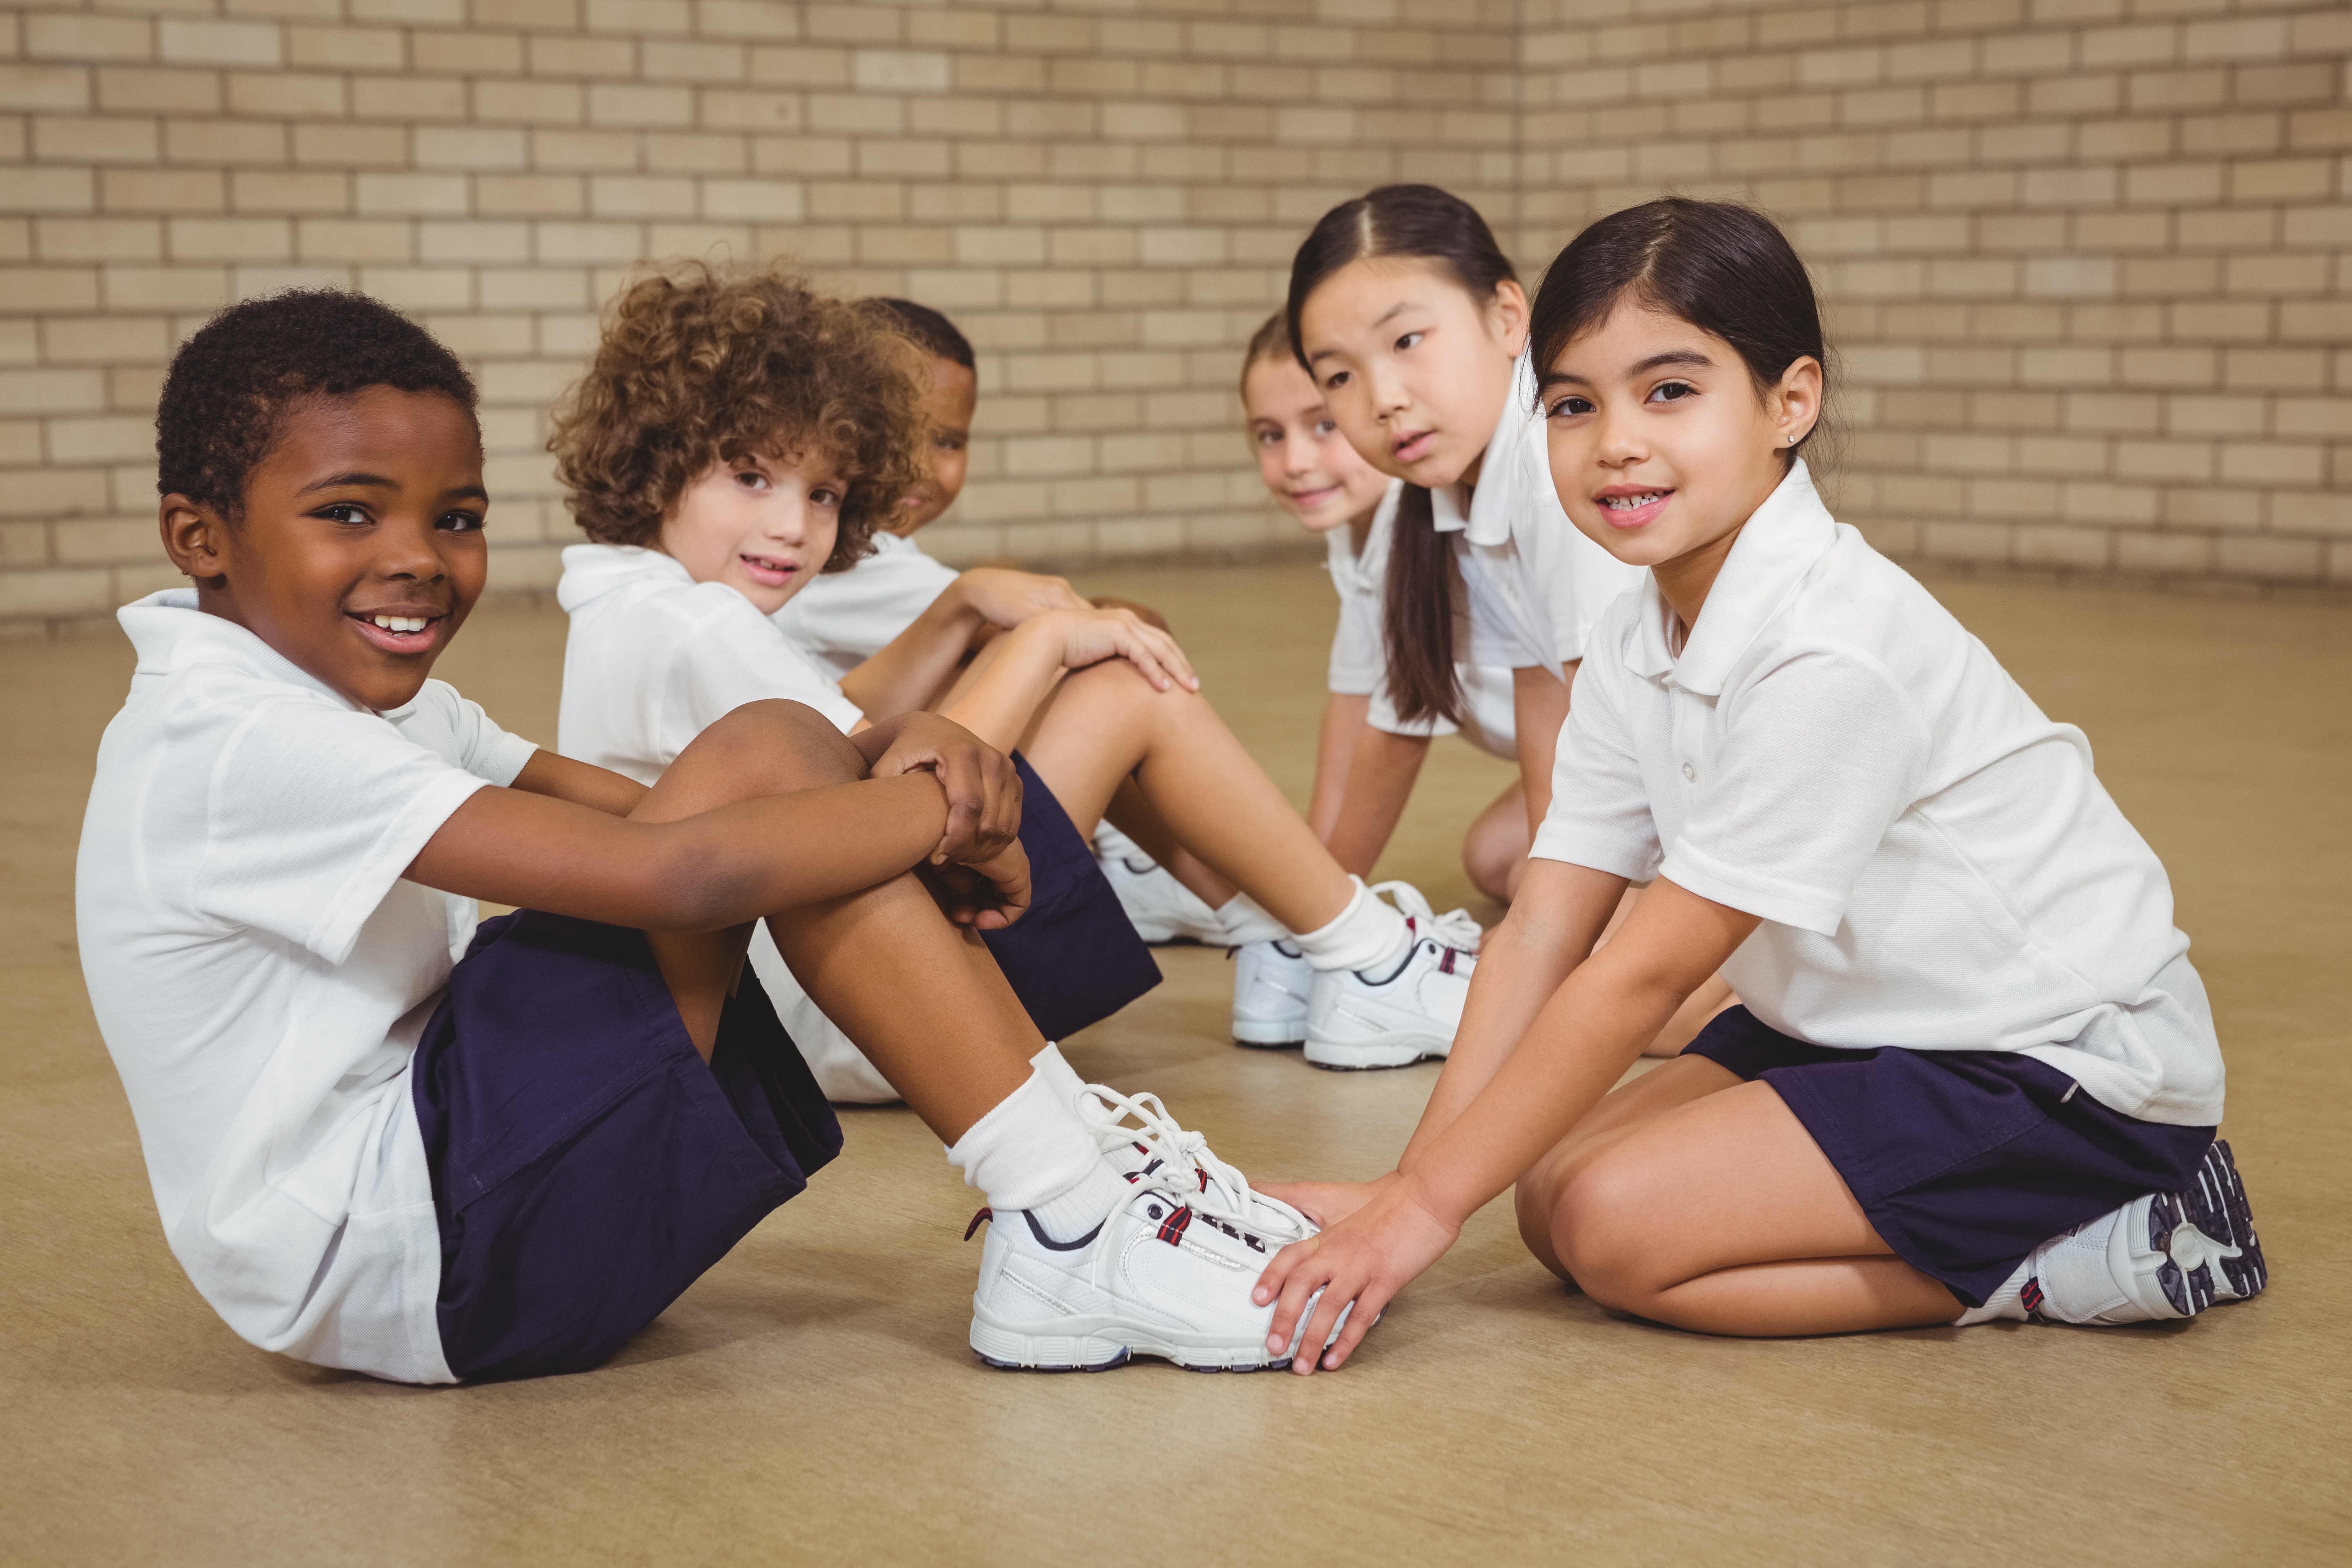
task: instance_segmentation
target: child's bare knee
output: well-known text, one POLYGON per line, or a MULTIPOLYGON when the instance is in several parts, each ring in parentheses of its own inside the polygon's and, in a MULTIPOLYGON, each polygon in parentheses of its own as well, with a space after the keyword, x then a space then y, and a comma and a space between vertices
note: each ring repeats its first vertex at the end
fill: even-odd
POLYGON ((814 710, 796 701, 776 699, 747 703, 730 711, 697 739, 696 746, 715 742, 732 761, 771 781, 769 793, 815 787, 860 779, 866 773, 863 757, 839 729, 814 710))
POLYGON ((1592 1300, 1618 1310, 1636 1310, 1654 1291, 1654 1282, 1648 1279, 1645 1266, 1651 1259, 1643 1244, 1646 1227, 1638 1217, 1643 1206, 1638 1190, 1618 1165, 1605 1155, 1587 1165, 1559 1192, 1548 1213, 1549 1235, 1561 1265, 1592 1300))

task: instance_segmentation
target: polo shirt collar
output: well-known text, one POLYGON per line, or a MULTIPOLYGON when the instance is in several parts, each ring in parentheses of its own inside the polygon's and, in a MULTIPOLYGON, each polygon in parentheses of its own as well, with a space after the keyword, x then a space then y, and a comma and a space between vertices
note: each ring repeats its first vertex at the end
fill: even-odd
POLYGON ((1667 647, 1668 610, 1653 573, 1644 577, 1640 634, 1627 652, 1628 667, 1648 679, 1671 674, 1675 687, 1703 696, 1719 695, 1732 668, 1812 564, 1836 539, 1836 526, 1813 486, 1801 458, 1743 528, 1716 580, 1678 659, 1667 647))
POLYGON ((199 609, 195 589, 172 588, 151 595, 117 610, 118 621, 134 647, 137 660, 132 679, 134 691, 191 668, 210 666, 313 691, 349 710, 357 705, 284 657, 244 626, 199 609))

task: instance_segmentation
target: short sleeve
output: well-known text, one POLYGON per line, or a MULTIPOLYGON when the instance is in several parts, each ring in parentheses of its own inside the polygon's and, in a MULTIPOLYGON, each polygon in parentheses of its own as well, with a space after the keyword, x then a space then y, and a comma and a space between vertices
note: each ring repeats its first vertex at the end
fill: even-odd
POLYGON ((404 737, 437 752, 446 760, 492 784, 509 785, 539 748, 536 743, 501 730, 479 705, 467 699, 446 682, 428 679, 416 700, 404 709, 384 714, 404 737))
POLYGON ((1385 652, 1377 599, 1339 580, 1335 571, 1335 583, 1340 600, 1339 619, 1331 647, 1328 669, 1328 690, 1333 694, 1370 696, 1381 686, 1385 670, 1385 652))
POLYGON ((1530 848, 1530 856, 1584 866, 1635 881, 1646 881, 1657 873, 1661 852, 1659 835, 1617 682, 1618 668, 1602 659, 1580 665, 1572 689, 1570 712, 1559 736, 1549 806, 1530 848))
POLYGON ((805 703, 846 732, 864 721, 864 714, 807 654, 735 591, 721 584, 703 584, 695 591, 709 597, 718 609, 679 645, 672 673, 676 707, 697 734, 734 709, 752 701, 782 699, 805 703))
POLYGON ((1559 521, 1558 559, 1550 564, 1546 585, 1554 649, 1563 664, 1579 661, 1611 605, 1643 582, 1643 570, 1619 561, 1568 521, 1563 512, 1559 521))
POLYGON ((790 641, 820 658, 854 664, 871 658, 916 621, 958 579, 958 571, 929 555, 909 540, 884 545, 880 552, 845 571, 816 577, 771 617, 790 641))
POLYGON ((307 701, 265 701, 242 721, 216 757, 206 799, 206 837, 195 879, 195 905, 209 919, 276 935, 338 965, 348 958, 365 923, 425 844, 462 804, 490 781, 406 737, 386 717, 307 701))
POLYGON ((1724 696, 1723 731, 1662 874, 1700 897, 1824 937, 1836 934, 1853 890, 1895 821, 1915 800, 1928 766, 1933 740, 1925 721, 1889 671, 1874 658, 1852 649, 1791 650, 1791 654, 1724 696))

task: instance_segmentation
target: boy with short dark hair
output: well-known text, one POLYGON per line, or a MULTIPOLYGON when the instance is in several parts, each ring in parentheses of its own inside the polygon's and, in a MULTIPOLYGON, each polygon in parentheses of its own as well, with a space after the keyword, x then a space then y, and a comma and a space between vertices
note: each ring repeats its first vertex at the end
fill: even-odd
POLYGON ((79 940, 94 1010, 131 1103, 168 1238, 199 1291, 249 1342, 320 1363, 421 1384, 585 1370, 611 1354, 839 1150, 840 1130, 742 961, 751 923, 764 917, 799 976, 950 1147, 949 1157, 1009 1222, 992 1230, 973 1304, 973 1344, 1004 1365, 1098 1365, 1139 1352, 1206 1366, 1269 1364, 1249 1286, 1272 1245, 1311 1232, 1158 1110, 1081 1082, 1035 1031, 975 935, 1018 920, 1028 900, 1017 784, 1007 760, 946 720, 914 711, 847 736, 796 702, 748 703, 711 726, 650 786, 534 748, 428 674, 484 586, 486 494, 472 384, 452 355, 394 311, 360 295, 306 290, 238 304, 214 319, 175 357, 158 411, 162 542, 194 586, 155 594, 121 612, 140 657, 130 696, 102 742, 78 863, 79 940), (520 907, 475 929, 477 897, 520 907))

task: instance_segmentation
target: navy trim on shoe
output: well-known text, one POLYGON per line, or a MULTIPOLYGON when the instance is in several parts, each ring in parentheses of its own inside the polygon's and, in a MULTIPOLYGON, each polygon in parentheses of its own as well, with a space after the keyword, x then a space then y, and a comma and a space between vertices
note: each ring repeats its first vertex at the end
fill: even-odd
POLYGON ((1061 1252, 1072 1252, 1084 1249, 1093 1244, 1106 1222, 1100 1222, 1082 1237, 1066 1243, 1056 1241, 1050 1237, 1036 1219, 1032 1211, 1021 1211, 1034 1237, 1040 1245, 1049 1249, 1061 1252))

